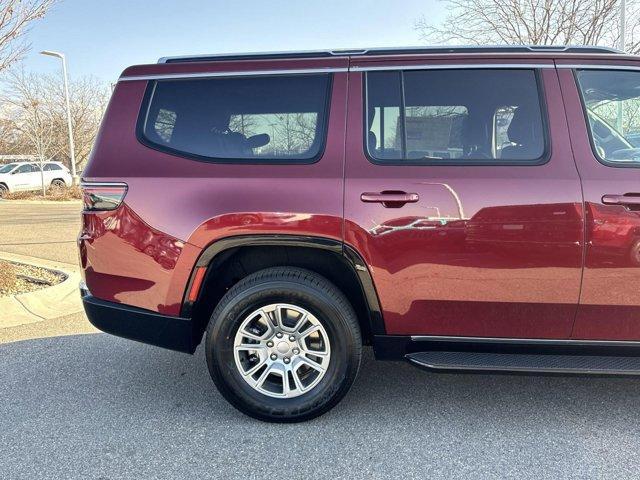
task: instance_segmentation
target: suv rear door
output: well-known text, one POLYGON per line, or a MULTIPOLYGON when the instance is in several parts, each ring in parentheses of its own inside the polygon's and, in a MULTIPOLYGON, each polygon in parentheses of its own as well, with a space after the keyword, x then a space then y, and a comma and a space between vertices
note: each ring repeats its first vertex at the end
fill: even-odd
POLYGON ((345 241, 362 253, 371 270, 381 303, 386 331, 380 326, 377 333, 419 335, 533 338, 569 338, 580 291, 583 231, 582 202, 579 179, 572 157, 557 75, 551 60, 459 60, 396 60, 353 59, 350 77, 348 133, 346 154, 345 241))
POLYGON ((640 340, 640 226, 640 150, 633 145, 634 134, 640 131, 640 63, 631 61, 622 62, 558 60, 558 70, 562 87, 575 158, 582 181, 585 202, 586 244, 585 266, 581 297, 573 333, 575 339, 640 340))
POLYGON ((40 184, 40 176, 38 167, 34 164, 23 164, 12 172, 15 190, 23 191, 28 190, 37 189, 40 184))

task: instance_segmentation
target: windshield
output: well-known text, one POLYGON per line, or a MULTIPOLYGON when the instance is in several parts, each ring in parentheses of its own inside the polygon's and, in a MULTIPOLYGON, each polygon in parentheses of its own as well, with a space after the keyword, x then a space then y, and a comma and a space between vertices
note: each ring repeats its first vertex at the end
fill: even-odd
POLYGON ((5 173, 9 173, 12 169, 16 167, 17 164, 13 163, 12 164, 8 164, 0 167, 0 174, 5 173))

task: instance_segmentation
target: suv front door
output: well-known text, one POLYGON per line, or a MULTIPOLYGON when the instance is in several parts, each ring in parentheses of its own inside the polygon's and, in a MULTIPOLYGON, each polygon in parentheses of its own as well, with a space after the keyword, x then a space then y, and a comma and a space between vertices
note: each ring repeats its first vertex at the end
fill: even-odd
POLYGON ((640 149, 634 147, 630 139, 640 131, 640 63, 632 62, 607 66, 606 62, 592 63, 579 68, 574 62, 559 62, 559 71, 574 153, 582 181, 585 202, 586 244, 585 266, 581 297, 573 333, 573 338, 595 340, 640 340, 640 294, 637 289, 640 282, 640 149))
POLYGON ((552 62, 543 60, 525 65, 461 64, 450 65, 427 60, 397 65, 359 59, 350 74, 349 127, 346 155, 345 241, 362 253, 371 271, 380 301, 385 324, 375 334, 534 338, 569 338, 579 297, 583 246, 582 200, 579 179, 572 156, 556 70, 552 62))
POLYGON ((36 189, 37 188, 39 177, 40 177, 38 168, 33 164, 23 164, 12 172, 14 187, 15 190, 24 191, 34 189, 34 184, 36 189))

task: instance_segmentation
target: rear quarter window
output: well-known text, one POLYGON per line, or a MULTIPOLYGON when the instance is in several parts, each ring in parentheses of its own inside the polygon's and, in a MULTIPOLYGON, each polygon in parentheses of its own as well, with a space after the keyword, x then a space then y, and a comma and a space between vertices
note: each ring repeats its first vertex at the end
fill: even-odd
POLYGON ((318 159, 324 149, 330 84, 330 74, 289 75, 197 79, 159 80, 149 85, 143 108, 138 123, 138 135, 141 141, 148 146, 174 154, 205 161, 235 163, 309 163, 318 159))

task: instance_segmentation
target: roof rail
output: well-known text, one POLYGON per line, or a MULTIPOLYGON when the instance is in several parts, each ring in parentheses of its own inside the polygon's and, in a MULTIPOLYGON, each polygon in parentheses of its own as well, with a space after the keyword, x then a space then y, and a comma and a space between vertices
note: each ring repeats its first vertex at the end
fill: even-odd
POLYGON ((597 46, 579 46, 569 45, 565 46, 545 45, 490 45, 488 46, 427 46, 370 48, 350 49, 286 51, 212 54, 163 57, 159 59, 157 63, 177 63, 231 60, 270 59, 308 58, 317 58, 337 56, 360 56, 383 55, 420 54, 482 53, 520 53, 543 52, 570 53, 601 54, 623 54, 624 52, 613 48, 597 46))

